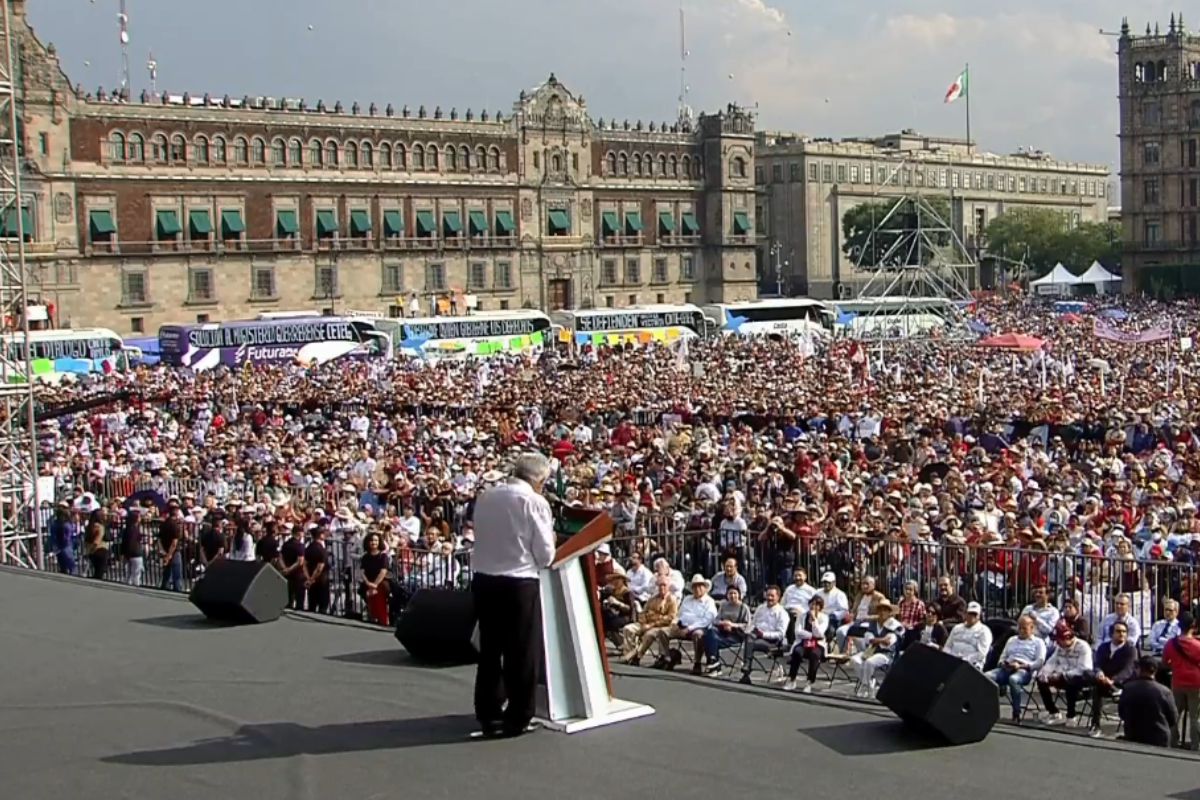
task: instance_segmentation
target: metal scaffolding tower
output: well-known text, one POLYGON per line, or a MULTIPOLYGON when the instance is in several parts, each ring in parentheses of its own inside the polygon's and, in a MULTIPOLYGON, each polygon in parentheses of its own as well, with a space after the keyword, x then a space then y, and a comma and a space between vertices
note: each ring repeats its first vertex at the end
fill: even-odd
MULTIPOLYGON (((12 352, 0 352, 0 564, 13 564, 36 568, 44 568, 40 518, 37 507, 37 447, 34 411, 34 387, 30 370, 30 358, 14 358, 12 352)), ((17 52, 13 34, 10 4, 5 0, 3 5, 0 59, 0 236, 0 310, 4 332, 19 341, 28 341, 29 330, 25 241, 27 220, 22 212, 21 167, 22 159, 21 130, 19 126, 17 52)))

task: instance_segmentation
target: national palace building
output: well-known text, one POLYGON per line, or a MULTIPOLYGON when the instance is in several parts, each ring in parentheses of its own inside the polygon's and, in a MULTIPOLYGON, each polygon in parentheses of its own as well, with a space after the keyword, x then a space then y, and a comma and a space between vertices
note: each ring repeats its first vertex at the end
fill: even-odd
MULTIPOLYGON (((593 119, 583 99, 552 75, 504 112, 188 94, 132 97, 71 84, 51 44, 41 43, 25 21, 25 0, 8 0, 19 61, 17 84, 23 158, 20 199, 31 276, 30 298, 54 304, 58 326, 104 326, 122 333, 155 333, 161 324, 245 318, 272 311, 367 311, 398 315, 415 294, 423 303, 453 291, 473 294, 481 310, 577 308, 754 299, 757 295, 753 117, 738 107, 670 124, 593 119)), ((15 213, 3 219, 4 234, 16 231, 15 213)))

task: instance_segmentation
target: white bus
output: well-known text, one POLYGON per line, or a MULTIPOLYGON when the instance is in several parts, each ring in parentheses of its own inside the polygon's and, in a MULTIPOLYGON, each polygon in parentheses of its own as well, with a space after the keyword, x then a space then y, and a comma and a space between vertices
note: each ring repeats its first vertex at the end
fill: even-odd
POLYGON ((421 350, 425 356, 447 357, 479 355, 486 356, 504 352, 535 350, 552 343, 556 333, 551 318, 541 311, 530 309, 476 312, 466 316, 443 316, 412 318, 394 318, 375 322, 382 328, 395 326, 400 334, 393 334, 399 351, 407 355, 418 355, 421 350))
POLYGON ((818 331, 827 332, 832 331, 836 311, 832 306, 822 301, 808 298, 780 298, 774 299, 705 305, 702 310, 714 321, 718 329, 727 334, 789 336, 818 331))
POLYGON ((836 307, 841 315, 852 316, 848 324, 838 324, 844 333, 853 337, 881 337, 901 338, 926 335, 935 330, 951 333, 964 328, 966 318, 958 303, 945 298, 929 297, 876 297, 872 298, 860 298, 837 302, 836 307))
POLYGON ((707 337, 712 331, 712 324, 698 306, 690 304, 670 305, 665 304, 616 308, 564 310, 553 312, 551 318, 567 332, 579 344, 616 344, 649 340, 670 341, 682 338, 707 337))
POLYGON ((27 348, 24 332, 3 335, 0 339, 3 343, 5 357, 12 362, 22 362, 29 358, 35 361, 69 359, 77 361, 91 361, 95 370, 103 369, 98 362, 108 360, 114 368, 123 370, 128 368, 128 360, 122 337, 112 330, 99 328, 30 330, 27 348))

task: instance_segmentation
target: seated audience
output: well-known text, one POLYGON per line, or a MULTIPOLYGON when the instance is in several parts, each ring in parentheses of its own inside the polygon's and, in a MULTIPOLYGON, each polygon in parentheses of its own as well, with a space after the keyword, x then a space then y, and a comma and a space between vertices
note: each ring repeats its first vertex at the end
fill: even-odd
POLYGON ((849 621, 837 628, 836 633, 836 638, 838 649, 843 652, 849 652, 847 640, 862 636, 866 630, 867 624, 876 618, 876 609, 879 603, 886 600, 883 594, 875 590, 875 580, 871 577, 863 577, 859 585, 859 592, 854 601, 849 612, 852 617, 849 621))
POLYGON ((719 674, 721 670, 719 652, 721 647, 740 646, 750 629, 752 620, 749 606, 742 602, 742 593, 737 587, 729 587, 725 598, 718 612, 716 620, 711 627, 705 630, 703 639, 706 661, 702 668, 699 663, 693 665, 693 674, 699 674, 702 669, 709 674, 719 674))
POLYGON ((1102 620, 1098 634, 1097 647, 1112 639, 1112 628, 1118 621, 1126 624, 1127 638, 1135 644, 1141 640, 1141 627, 1135 616, 1131 614, 1131 602, 1129 594, 1118 594, 1114 600, 1114 611, 1108 615, 1102 620))
POLYGON ((794 691, 797 686, 797 678, 802 662, 807 663, 806 682, 802 691, 806 694, 811 694, 813 685, 816 681, 819 666, 824 657, 827 644, 827 633, 829 625, 829 617, 823 612, 824 602, 820 595, 815 595, 810 600, 808 609, 803 618, 795 623, 794 632, 794 644, 790 653, 788 678, 784 686, 785 691, 794 691))
POLYGON ((768 651, 781 645, 785 637, 789 621, 788 615, 779 602, 780 592, 777 586, 769 586, 766 591, 766 602, 758 607, 754 613, 749 634, 745 638, 743 644, 743 670, 739 683, 751 684, 750 674, 752 669, 754 653, 768 651))
POLYGON ((1076 637, 1075 632, 1067 621, 1062 620, 1056 630, 1054 650, 1036 677, 1039 694, 1047 715, 1046 724, 1059 725, 1074 718, 1078 698, 1083 689, 1089 685, 1089 680, 1093 667, 1093 654, 1091 648, 1084 640, 1076 637), (1052 689, 1061 689, 1066 698, 1067 714, 1065 721, 1058 709, 1052 689))
POLYGON ((1175 739, 1193 751, 1200 751, 1200 640, 1197 636, 1197 620, 1191 613, 1185 612, 1179 619, 1180 634, 1167 642, 1164 651, 1164 659, 1171 672, 1171 691, 1179 716, 1187 718, 1189 730, 1186 739, 1180 731, 1175 739))
POLYGON ((821 578, 822 588, 816 593, 824 602, 824 612, 829 617, 831 629, 835 629, 839 626, 852 620, 849 601, 844 591, 836 587, 836 575, 832 572, 825 572, 821 578))
POLYGON ((730 588, 734 588, 738 590, 741 597, 745 597, 747 592, 747 585, 743 576, 739 574, 737 569, 738 565, 737 558, 729 557, 723 561, 723 571, 712 578, 712 588, 711 595, 714 601, 724 600, 730 588))
POLYGON ((954 591, 950 578, 943 577, 938 580, 937 590, 938 594, 937 601, 939 608, 939 621, 948 627, 961 623, 964 619, 967 605, 963 598, 954 591))
MULTIPOLYGON (((1067 623, 1073 631, 1076 638, 1082 640, 1090 645, 1093 640, 1090 624, 1087 618, 1083 613, 1078 598, 1068 598, 1063 600, 1062 607, 1061 620, 1067 623)), ((1056 644, 1056 640, 1052 639, 1051 648, 1056 644)))
POLYGON ((948 637, 948 632, 945 625, 940 621, 940 605, 935 601, 926 606, 925 619, 915 632, 916 634, 915 641, 920 644, 941 649, 944 645, 948 637))
POLYGON ((1118 704, 1118 713, 1124 725, 1124 739, 1131 742, 1160 747, 1169 747, 1177 738, 1178 712, 1171 691, 1156 681, 1155 677, 1159 667, 1157 660, 1149 656, 1138 659, 1136 676, 1124 685, 1118 704))
POLYGON ((1034 621, 1035 627, 1035 635, 1045 642, 1051 641, 1055 630, 1062 613, 1049 601, 1049 588, 1044 584, 1040 584, 1033 587, 1034 602, 1023 609, 1021 615, 1030 617, 1034 621))
POLYGON ((1021 705, 1024 698, 1023 687, 1029 684, 1046 659, 1046 646, 1044 641, 1035 635, 1036 621, 1032 615, 1024 614, 1018 621, 1018 634, 1008 639, 997 663, 997 668, 986 674, 998 685, 1002 693, 1007 691, 1012 709, 1012 718, 1014 722, 1020 722, 1021 705))
POLYGON ((675 596, 676 600, 682 602, 684 585, 684 579, 681 572, 671 567, 668 561, 664 558, 659 558, 654 561, 654 572, 656 576, 664 577, 668 580, 672 594, 675 596))
POLYGON ((1088 734, 1094 738, 1102 736, 1101 724, 1105 699, 1114 695, 1133 675, 1136 669, 1137 653, 1134 644, 1128 637, 1128 629, 1124 622, 1118 621, 1112 624, 1109 632, 1111 638, 1098 647, 1095 656, 1095 670, 1091 683, 1091 722, 1088 734))
POLYGON ((1168 641, 1180 634, 1179 605, 1175 600, 1169 599, 1163 603, 1164 618, 1154 623, 1149 636, 1149 649, 1155 654, 1161 656, 1168 641))
POLYGON ((622 656, 629 664, 637 666, 641 658, 655 640, 652 636, 655 631, 669 628, 677 616, 679 604, 671 590, 670 581, 665 577, 659 577, 656 586, 658 593, 645 604, 637 622, 629 625, 622 629, 622 656))
POLYGON ((669 642, 676 640, 690 640, 693 646, 693 660, 699 662, 704 658, 703 641, 704 632, 710 627, 717 617, 717 609, 715 603, 708 594, 711 584, 703 575, 697 574, 692 578, 690 585, 693 592, 680 603, 678 612, 673 624, 666 628, 658 628, 645 635, 651 639, 651 644, 658 642, 661 652, 653 667, 659 669, 673 669, 681 658, 679 652, 670 650, 669 642))
POLYGON ((601 591, 601 613, 605 635, 619 647, 621 644, 621 632, 625 627, 634 622, 636 601, 628 586, 626 574, 611 571, 607 578, 607 586, 601 591))
POLYGON ((644 604, 658 593, 655 573, 644 564, 644 557, 641 552, 631 553, 629 566, 626 572, 627 583, 638 604, 644 604))
POLYGON ((900 640, 904 632, 903 626, 892 616, 893 610, 891 603, 885 598, 881 598, 875 605, 876 617, 866 623, 864 636, 860 639, 864 649, 854 654, 850 660, 855 667, 858 679, 856 694, 861 697, 873 697, 876 690, 876 674, 891 664, 897 652, 900 640))
POLYGON ((595 556, 595 573, 597 584, 602 586, 606 584, 608 578, 611 574, 618 573, 625 574, 625 569, 611 556, 611 548, 608 543, 604 543, 597 548, 595 556))
POLYGON ((811 598, 816 595, 816 589, 807 583, 807 571, 803 568, 796 568, 793 572, 793 583, 784 590, 781 602, 790 619, 787 632, 788 641, 794 641, 793 631, 796 620, 804 616, 807 612, 811 598))
POLYGON ((925 620, 926 612, 924 603, 918 596, 918 585, 916 581, 907 581, 903 588, 903 595, 896 608, 896 618, 904 627, 906 631, 902 644, 902 648, 916 639, 919 630, 925 620))
POLYGON ((992 646, 993 635, 990 629, 980 621, 981 609, 980 603, 972 602, 967 605, 964 624, 955 626, 950 632, 943 649, 946 652, 965 661, 978 669, 982 669, 992 646))

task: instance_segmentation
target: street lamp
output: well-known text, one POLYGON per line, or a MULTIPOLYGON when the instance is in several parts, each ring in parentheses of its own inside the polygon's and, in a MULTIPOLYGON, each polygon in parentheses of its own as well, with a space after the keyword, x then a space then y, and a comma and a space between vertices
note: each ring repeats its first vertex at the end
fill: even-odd
POLYGON ((776 293, 779 297, 783 295, 782 287, 783 283, 783 263, 781 263, 781 255, 784 249, 782 244, 777 241, 770 246, 768 253, 774 260, 774 271, 776 286, 776 293))

